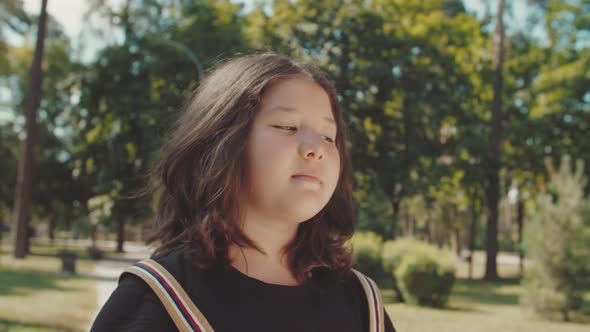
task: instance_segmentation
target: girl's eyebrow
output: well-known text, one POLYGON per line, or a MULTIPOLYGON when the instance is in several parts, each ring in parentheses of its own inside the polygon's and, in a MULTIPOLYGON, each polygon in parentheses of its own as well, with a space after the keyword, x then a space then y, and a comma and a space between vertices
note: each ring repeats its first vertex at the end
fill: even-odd
MULTIPOLYGON (((271 108, 270 111, 278 111, 289 112, 289 113, 293 112, 297 112, 298 111, 294 108, 286 106, 280 105, 278 105, 271 108)), ((331 117, 322 117, 322 119, 335 126, 335 122, 333 118, 331 117)))

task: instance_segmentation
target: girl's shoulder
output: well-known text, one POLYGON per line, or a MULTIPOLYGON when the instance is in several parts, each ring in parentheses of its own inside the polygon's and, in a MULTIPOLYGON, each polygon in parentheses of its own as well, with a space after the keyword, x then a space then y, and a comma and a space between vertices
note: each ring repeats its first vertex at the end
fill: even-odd
POLYGON ((119 297, 124 298, 130 301, 141 302, 149 302, 158 303, 159 300, 148 283, 135 272, 134 268, 141 266, 153 266, 155 262, 158 266, 158 274, 164 270, 179 283, 184 284, 186 278, 183 272, 186 268, 187 261, 185 252, 187 251, 181 246, 177 246, 152 256, 148 259, 138 261, 127 267, 127 269, 119 275, 117 286, 117 290, 119 297))
MULTIPOLYGON (((133 266, 137 266, 143 263, 155 265, 160 273, 163 270, 177 281, 180 285, 184 285, 189 277, 196 272, 198 273, 199 269, 194 265, 191 259, 191 252, 188 246, 183 244, 181 244, 151 255, 149 259, 136 262, 133 266)), ((123 279, 128 277, 133 273, 128 273, 129 269, 127 269, 126 272, 122 273, 119 278, 119 283, 123 282, 123 279)))
POLYGON ((338 277, 332 276, 331 279, 327 279, 330 283, 335 282, 339 284, 343 287, 347 289, 350 293, 355 295, 355 297, 362 298, 364 299, 366 295, 365 286, 369 283, 373 283, 371 284, 377 286, 370 277, 361 272, 354 269, 350 269, 338 277))
POLYGON ((352 289, 352 293, 355 294, 357 306, 359 304, 363 320, 367 322, 377 316, 374 315, 382 315, 383 325, 385 332, 396 332, 395 328, 389 315, 385 309, 380 289, 377 283, 372 278, 357 270, 352 269, 348 277, 348 284, 352 289))
MULTIPOLYGON (((148 330, 169 331, 174 331, 174 325, 161 302, 147 282, 137 275, 126 270, 119 277, 117 286, 101 309, 92 326, 91 332, 114 331, 144 331, 148 330)), ((166 269, 171 275, 180 280, 184 279, 182 273, 185 258, 184 249, 180 248, 174 248, 156 256, 149 257, 166 269)))

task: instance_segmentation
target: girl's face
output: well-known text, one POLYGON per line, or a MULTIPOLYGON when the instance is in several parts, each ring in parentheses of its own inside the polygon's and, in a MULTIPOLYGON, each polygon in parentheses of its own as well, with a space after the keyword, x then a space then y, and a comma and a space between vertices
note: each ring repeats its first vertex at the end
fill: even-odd
POLYGON ((273 221, 283 221, 293 225, 307 220, 314 216, 327 204, 337 185, 340 167, 340 155, 335 143, 337 130, 329 97, 320 85, 303 77, 294 77, 276 82, 270 86, 263 95, 248 136, 247 151, 250 189, 250 194, 245 197, 247 215, 273 221))

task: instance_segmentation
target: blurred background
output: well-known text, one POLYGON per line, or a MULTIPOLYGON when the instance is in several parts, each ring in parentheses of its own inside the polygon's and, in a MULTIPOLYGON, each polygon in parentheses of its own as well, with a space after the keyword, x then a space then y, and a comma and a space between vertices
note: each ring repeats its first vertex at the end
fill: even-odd
POLYGON ((86 331, 126 266, 149 255, 152 249, 143 244, 144 233, 153 225, 154 198, 125 199, 144 183, 142 176, 155 162, 162 139, 189 94, 213 63, 230 56, 258 51, 272 51, 310 61, 329 73, 339 93, 349 131, 354 172, 354 196, 358 209, 358 232, 350 243, 357 268, 379 281, 388 312, 398 331, 583 331, 590 330, 590 58, 590 0, 332 0, 222 1, 150 0, 3 0, 0 4, 0 331, 86 331))

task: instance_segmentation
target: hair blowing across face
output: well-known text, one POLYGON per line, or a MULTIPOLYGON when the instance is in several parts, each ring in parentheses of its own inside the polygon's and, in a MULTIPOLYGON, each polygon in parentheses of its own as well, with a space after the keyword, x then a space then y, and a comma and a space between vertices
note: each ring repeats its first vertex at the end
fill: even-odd
POLYGON ((248 189, 245 151, 249 129, 264 91, 273 82, 295 76, 303 76, 315 82, 323 88, 329 96, 337 128, 336 145, 341 158, 339 180, 333 195, 325 207, 311 219, 300 224, 295 238, 285 249, 291 271, 300 283, 307 281, 310 272, 317 268, 341 275, 351 268, 351 255, 345 244, 354 231, 351 164, 345 144, 345 128, 336 92, 324 74, 310 66, 276 54, 258 54, 238 57, 222 63, 213 68, 197 88, 182 114, 172 128, 161 151, 162 157, 150 172, 156 183, 149 189, 157 195, 156 227, 148 238, 148 243, 158 242, 157 254, 182 243, 187 244, 194 254, 196 264, 202 268, 218 264, 229 264, 228 247, 231 243, 244 247, 258 248, 255 243, 244 235, 240 229, 241 218, 238 197, 248 189))

